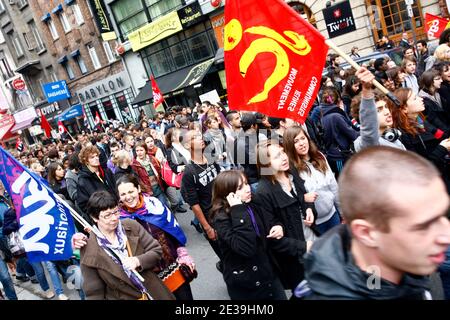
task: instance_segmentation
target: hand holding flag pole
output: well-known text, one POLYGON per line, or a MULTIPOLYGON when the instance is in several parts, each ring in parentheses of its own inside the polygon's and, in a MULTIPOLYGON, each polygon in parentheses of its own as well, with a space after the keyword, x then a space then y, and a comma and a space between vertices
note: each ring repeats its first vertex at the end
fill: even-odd
MULTIPOLYGON (((332 41, 326 38, 325 43, 332 49, 340 56, 345 60, 354 68, 355 68, 357 72, 362 67, 358 64, 348 55, 341 49, 332 41)), ((380 83, 376 80, 373 80, 373 85, 389 98, 391 101, 399 107, 401 106, 399 101, 393 93, 386 88, 380 83)))

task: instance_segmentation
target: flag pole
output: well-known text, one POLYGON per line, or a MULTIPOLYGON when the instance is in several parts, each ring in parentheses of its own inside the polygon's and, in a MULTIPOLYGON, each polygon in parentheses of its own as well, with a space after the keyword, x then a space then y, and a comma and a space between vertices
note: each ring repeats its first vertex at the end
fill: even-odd
MULTIPOLYGON (((101 233, 96 226, 92 226, 81 216, 66 202, 59 195, 55 193, 53 193, 54 196, 57 200, 66 205, 66 206, 69 210, 71 214, 85 229, 88 229, 94 233, 97 237, 101 237, 101 233)), ((139 280, 143 282, 146 280, 135 270, 131 270, 139 279, 139 280)), ((120 258, 121 262, 124 257, 124 255, 119 252, 115 250, 111 249, 120 258)))
MULTIPOLYGON (((353 59, 342 50, 332 41, 326 38, 325 43, 332 49, 340 56, 345 60, 354 68, 358 71, 362 67, 356 63, 353 59)), ((377 88, 383 93, 395 104, 400 107, 400 103, 396 96, 375 79, 373 81, 373 85, 377 88)))

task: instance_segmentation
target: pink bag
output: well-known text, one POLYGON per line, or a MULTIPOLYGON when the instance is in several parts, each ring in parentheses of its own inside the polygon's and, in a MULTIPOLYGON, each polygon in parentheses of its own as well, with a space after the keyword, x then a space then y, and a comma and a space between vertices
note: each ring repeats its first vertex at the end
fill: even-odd
POLYGON ((161 168, 161 175, 163 180, 165 181, 168 186, 173 187, 180 188, 183 175, 183 173, 181 173, 177 174, 173 172, 169 165, 168 161, 164 161, 164 163, 161 168))

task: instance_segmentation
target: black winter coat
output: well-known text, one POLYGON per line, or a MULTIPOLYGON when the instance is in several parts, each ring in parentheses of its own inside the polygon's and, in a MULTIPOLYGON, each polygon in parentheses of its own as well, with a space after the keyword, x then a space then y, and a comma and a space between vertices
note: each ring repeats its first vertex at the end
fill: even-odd
POLYGON ((242 204, 230 207, 230 216, 223 211, 218 213, 214 218, 213 224, 218 236, 219 246, 222 253, 223 271, 223 275, 231 300, 265 300, 270 299, 273 295, 273 281, 276 277, 267 249, 267 243, 264 225, 256 207, 250 205, 254 213, 255 219, 261 234, 258 236, 253 225, 249 214, 247 211, 247 205, 242 204))
POLYGON ((255 198, 255 203, 258 207, 262 215, 264 222, 266 234, 269 234, 270 229, 277 224, 283 226, 284 237, 280 239, 268 239, 269 247, 275 258, 277 272, 286 290, 287 289, 293 289, 302 281, 304 276, 303 265, 303 256, 306 251, 306 242, 304 237, 302 221, 302 216, 306 211, 307 207, 304 201, 304 195, 306 192, 303 181, 297 173, 292 173, 294 183, 297 193, 297 197, 291 197, 284 192, 281 186, 278 182, 272 183, 268 178, 262 178, 259 183, 255 198))
POLYGON ((104 176, 103 181, 93 172, 89 170, 86 166, 82 166, 82 168, 79 173, 78 183, 77 190, 77 204, 81 210, 83 214, 84 218, 88 220, 88 222, 92 222, 88 216, 87 218, 86 209, 87 203, 90 197, 94 192, 103 190, 107 191, 111 194, 117 199, 118 199, 116 192, 115 181, 114 177, 112 173, 109 169, 104 170, 104 176))
MULTIPOLYGON (((423 101, 425 105, 425 109, 424 114, 426 115, 427 121, 435 127, 443 131, 450 131, 450 115, 434 101, 428 98, 424 98, 423 101)), ((445 104, 445 100, 442 100, 443 105, 445 104)))
POLYGON ((400 139, 407 150, 417 153, 427 159, 434 163, 441 173, 447 187, 447 191, 450 193, 450 164, 447 157, 448 153, 447 149, 439 144, 443 139, 448 138, 448 133, 438 140, 434 136, 436 129, 425 120, 425 132, 422 132, 414 136, 403 131, 400 139))

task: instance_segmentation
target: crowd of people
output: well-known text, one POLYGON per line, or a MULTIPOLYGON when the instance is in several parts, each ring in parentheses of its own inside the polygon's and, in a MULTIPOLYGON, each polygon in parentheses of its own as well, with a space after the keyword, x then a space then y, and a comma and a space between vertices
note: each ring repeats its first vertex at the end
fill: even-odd
MULTIPOLYGON (((426 299, 439 297, 438 290, 429 284, 430 277, 437 277, 446 297, 450 300, 450 224, 446 216, 449 208, 450 178, 450 44, 447 38, 431 55, 425 41, 404 44, 404 59, 400 65, 381 57, 358 70, 342 70, 338 55, 330 55, 317 100, 304 125, 289 119, 268 117, 262 113, 232 111, 221 104, 199 103, 194 108, 177 106, 150 119, 142 113, 139 122, 98 128, 77 134, 76 141, 64 138, 23 152, 11 151, 22 164, 47 181, 49 186, 97 230, 76 225, 79 232, 71 239, 76 255, 69 261, 28 262, 25 254, 14 255, 9 252, 6 237, 18 228, 13 206, 4 189, 0 189, 1 244, 0 277, 7 299, 17 299, 10 273, 20 281, 34 281, 39 283, 47 298, 67 299, 60 282, 67 279, 68 266, 80 267, 84 285, 79 289, 80 299, 141 299, 194 300, 190 285, 199 270, 186 248, 186 237, 176 218, 175 212, 186 212, 188 207, 193 213, 191 225, 204 236, 219 259, 216 266, 222 274, 231 299, 284 300, 288 298, 325 299, 426 299), (376 91, 373 85, 375 78, 391 91, 399 103, 376 91), (43 268, 50 274, 54 290, 49 289, 43 268), (374 274, 377 280, 372 288, 366 282, 374 274)), ((395 45, 387 40, 385 47, 395 45)))

